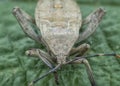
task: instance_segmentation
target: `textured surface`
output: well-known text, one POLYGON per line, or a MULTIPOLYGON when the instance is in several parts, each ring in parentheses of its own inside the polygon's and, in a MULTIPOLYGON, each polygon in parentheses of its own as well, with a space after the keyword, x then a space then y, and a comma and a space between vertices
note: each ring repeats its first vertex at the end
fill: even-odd
POLYGON ((57 63, 63 63, 67 62, 65 61, 66 57, 69 53, 72 47, 78 38, 79 36, 79 31, 81 24, 81 14, 79 8, 76 3, 70 0, 65 0, 56 2, 53 0, 48 0, 41 2, 41 0, 39 0, 38 4, 37 5, 35 13, 35 17, 36 23, 40 30, 42 35, 43 39, 47 45, 45 46, 48 46, 53 54, 57 57, 57 63), (73 6, 70 6, 71 5, 73 6))
MULTIPOLYGON (((33 15, 35 6, 36 6, 36 3, 24 3, 18 2, 20 3, 14 2, 0 2, 0 31, 0 86, 27 86, 27 83, 40 75, 44 74, 45 72, 49 70, 39 59, 35 58, 29 58, 24 54, 25 50, 32 48, 44 48, 26 36, 23 32, 15 19, 12 15, 11 11, 13 7, 17 5, 18 6, 25 10, 30 14, 33 15)), ((91 47, 91 49, 87 54, 103 53, 116 52, 120 53, 120 15, 119 17, 120 10, 120 6, 105 5, 103 6, 107 11, 107 13, 102 22, 95 33, 85 42, 90 43, 91 47)), ((94 72, 94 76, 98 85, 99 86, 103 85, 106 86, 119 86, 120 76, 120 59, 117 59, 113 57, 98 57, 94 58, 88 59, 91 65, 94 72)), ((62 68, 59 72, 60 81, 61 85, 59 86, 90 86, 89 79, 88 81, 87 74, 83 65, 77 65, 71 66, 67 66, 62 68)), ((91 12, 101 6, 100 4, 93 5, 85 4, 80 4, 83 17, 84 18, 91 12)), ((36 86, 51 86, 55 85, 53 76, 52 74, 37 83, 36 86)))

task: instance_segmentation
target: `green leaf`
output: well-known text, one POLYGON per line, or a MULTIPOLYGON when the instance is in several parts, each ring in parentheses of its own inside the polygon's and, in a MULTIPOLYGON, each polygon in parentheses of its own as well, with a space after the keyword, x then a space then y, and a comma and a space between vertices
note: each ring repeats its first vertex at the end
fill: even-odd
MULTIPOLYGON (((34 9, 36 5, 36 3, 26 2, 17 2, 8 1, 4 2, 0 2, 0 86, 27 86, 29 82, 30 82, 39 76, 47 72, 49 69, 41 60, 34 58, 30 58, 27 56, 25 56, 25 51, 32 48, 39 48, 42 47, 26 36, 23 32, 21 28, 18 23, 12 15, 12 8, 17 5, 18 6, 27 11, 30 15, 34 15, 34 9)), ((105 8, 107 12, 101 23, 94 34, 88 39, 87 38, 86 42, 91 44, 91 48, 87 54, 89 55, 99 53, 108 53, 115 52, 120 53, 120 15, 119 17, 120 11, 120 4, 117 6, 109 4, 109 3, 113 2, 113 0, 99 0, 97 4, 94 5, 94 0, 79 0, 81 2, 79 3, 81 10, 81 12, 84 18, 94 10, 101 6, 105 8), (108 3, 108 5, 101 5, 101 3, 105 3, 103 2, 108 3), (83 1, 87 3, 87 4, 80 3, 83 1), (92 5, 88 3, 91 1, 92 5)), ((118 59, 114 57, 98 57, 89 59, 88 60, 90 63, 93 70, 94 76, 98 86, 104 85, 105 86, 119 86, 120 78, 120 59, 118 59)), ((59 77, 60 86, 90 86, 90 84, 85 68, 86 67, 81 64, 79 65, 66 66, 62 68, 62 69, 58 71, 59 77)), ((47 77, 39 81, 35 86, 55 86, 54 77, 52 74, 47 77)), ((117 5, 120 1, 118 0, 114 0, 115 4, 117 1, 117 5)))

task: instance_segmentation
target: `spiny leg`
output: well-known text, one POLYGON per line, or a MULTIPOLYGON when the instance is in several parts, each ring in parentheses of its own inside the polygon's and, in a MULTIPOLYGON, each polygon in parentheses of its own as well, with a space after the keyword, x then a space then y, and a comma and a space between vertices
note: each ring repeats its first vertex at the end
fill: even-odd
POLYGON ((87 73, 91 84, 91 86, 97 86, 93 76, 93 73, 89 63, 85 58, 81 58, 81 59, 76 60, 70 63, 75 64, 81 64, 81 63, 85 64, 87 73))
POLYGON ((42 40, 39 34, 38 36, 37 33, 32 29, 34 29, 30 23, 33 23, 31 24, 35 25, 35 20, 31 17, 25 12, 21 9, 19 7, 15 7, 12 11, 13 14, 16 18, 22 28, 23 31, 31 38, 41 44, 42 44, 42 40))
POLYGON ((70 50, 70 56, 74 56, 74 57, 78 56, 82 56, 83 55, 90 49, 90 45, 85 43, 75 48, 72 48, 71 52, 70 50))
POLYGON ((84 40, 94 33, 94 32, 102 19, 105 13, 104 9, 102 8, 98 8, 97 10, 92 13, 84 20, 83 21, 83 26, 84 24, 88 24, 88 25, 86 29, 83 33, 81 33, 77 42, 77 43, 83 41, 84 40))
MULTIPOLYGON (((40 58, 40 60, 41 58, 43 62, 51 69, 55 68, 54 67, 53 64, 55 59, 50 56, 50 55, 43 51, 39 49, 30 49, 32 50, 27 50, 26 53, 26 55, 32 56, 36 56, 40 58)), ((58 79, 58 75, 56 71, 54 72, 53 72, 56 84, 58 85, 59 84, 58 79)))

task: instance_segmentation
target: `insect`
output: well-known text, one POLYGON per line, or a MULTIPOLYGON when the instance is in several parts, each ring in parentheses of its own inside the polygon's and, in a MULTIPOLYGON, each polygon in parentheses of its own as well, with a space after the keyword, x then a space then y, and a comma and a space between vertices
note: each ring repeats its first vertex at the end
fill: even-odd
POLYGON ((92 86, 96 86, 96 83, 93 76, 92 70, 89 63, 87 59, 87 57, 106 56, 113 56, 120 57, 119 55, 112 53, 114 54, 99 54, 88 56, 84 56, 85 52, 90 48, 90 45, 85 43, 84 44, 80 44, 78 47, 74 47, 75 44, 80 42, 86 39, 93 34, 103 17, 105 13, 104 9, 103 8, 99 8, 93 12, 84 19, 82 20, 80 9, 75 0, 39 0, 37 6, 35 10, 35 19, 30 16, 24 11, 20 8, 19 7, 15 7, 13 10, 13 13, 16 18, 21 26, 23 31, 31 38, 36 41, 40 44, 42 44, 46 46, 47 52, 44 51, 40 49, 33 49, 26 51, 26 54, 32 56, 38 56, 50 69, 47 73, 42 76, 41 76, 30 83, 30 86, 34 84, 41 79, 51 73, 54 73, 56 79, 56 83, 58 82, 57 77, 57 70, 64 65, 69 64, 85 64, 89 78, 91 85, 92 86), (87 27, 84 32, 80 33, 79 31, 80 31, 81 26, 86 25, 87 23, 87 27), (32 26, 33 25, 36 27, 39 32, 40 33, 36 33, 33 28, 32 26), (74 56, 75 58, 71 60, 69 57, 71 56, 74 56))

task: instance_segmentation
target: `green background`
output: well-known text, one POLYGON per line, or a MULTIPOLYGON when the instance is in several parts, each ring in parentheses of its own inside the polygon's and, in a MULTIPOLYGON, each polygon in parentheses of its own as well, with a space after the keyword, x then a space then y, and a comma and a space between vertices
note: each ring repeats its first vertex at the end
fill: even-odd
MULTIPOLYGON (((1 0, 0 3, 0 86, 27 86, 28 83, 44 73, 50 69, 40 60, 39 59, 26 56, 24 52, 29 49, 34 48, 39 48, 44 49, 44 47, 43 47, 37 43, 26 36, 19 25, 15 18, 12 14, 12 8, 16 6, 19 6, 32 16, 34 17, 34 11, 37 1, 36 3, 37 0, 33 1, 35 2, 30 2, 30 0, 27 1, 29 2, 24 2, 28 0, 22 0, 24 1, 22 3, 21 0, 1 0)), ((116 52, 120 54, 120 1, 118 0, 77 0, 78 3, 81 9, 82 15, 84 19, 89 13, 101 6, 105 8, 106 10, 106 14, 103 19, 96 31, 92 36, 85 41, 85 42, 90 44, 91 48, 87 54, 88 55, 99 53, 107 53, 116 52)), ((98 57, 94 58, 88 58, 89 61, 93 70, 94 76, 98 86, 120 86, 120 59, 119 59, 112 57, 98 57)), ((60 70, 58 71, 59 75, 60 86, 90 86, 90 84, 84 65, 67 65, 60 70)), ((50 75, 43 79, 38 82, 35 86, 55 86, 55 84, 54 79, 52 74, 50 74, 50 75)))

